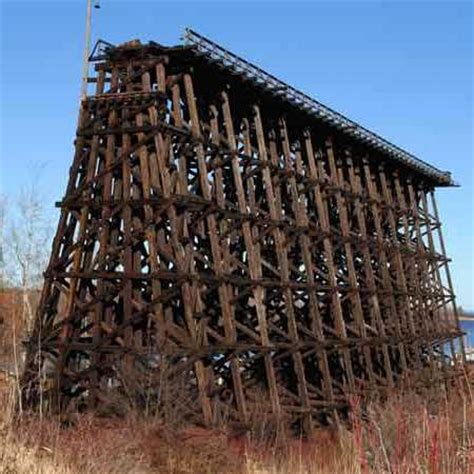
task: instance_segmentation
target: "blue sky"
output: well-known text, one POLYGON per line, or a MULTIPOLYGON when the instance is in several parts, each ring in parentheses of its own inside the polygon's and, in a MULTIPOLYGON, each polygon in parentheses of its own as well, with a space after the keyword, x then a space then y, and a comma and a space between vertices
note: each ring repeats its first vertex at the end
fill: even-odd
MULTIPOLYGON (((153 40, 167 44, 177 43, 184 26, 190 26, 320 100, 436 166, 451 171, 462 187, 438 190, 438 199, 459 302, 464 308, 474 309, 473 272, 474 261, 473 228, 474 203, 473 184, 472 100, 473 10, 471 2, 357 2, 271 2, 127 1, 101 0, 102 8, 94 13, 94 36, 116 43, 134 38, 153 40)), ((39 1, 0 1, 1 28, 0 193, 14 197, 25 182, 35 178, 41 164, 40 184, 49 207, 62 197, 71 163, 79 94, 85 7, 85 0, 39 1)))

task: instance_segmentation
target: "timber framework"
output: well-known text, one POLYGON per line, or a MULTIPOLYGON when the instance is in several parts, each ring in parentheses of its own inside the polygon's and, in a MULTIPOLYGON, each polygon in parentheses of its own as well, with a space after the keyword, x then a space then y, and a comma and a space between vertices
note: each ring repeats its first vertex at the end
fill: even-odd
POLYGON ((217 424, 225 421, 247 425, 258 416, 284 420, 301 429, 332 422, 346 412, 352 394, 385 393, 397 387, 447 383, 462 370, 463 348, 451 279, 434 194, 435 187, 454 185, 449 173, 442 172, 193 31, 187 29, 185 45, 171 47, 134 41, 116 47, 99 41, 91 57, 96 69, 88 84, 95 89, 82 101, 73 162, 60 216, 23 377, 23 403, 35 406, 40 399, 63 410, 99 406, 118 393, 142 405, 170 403, 189 423, 217 424), (178 387, 166 396, 168 386, 178 387))

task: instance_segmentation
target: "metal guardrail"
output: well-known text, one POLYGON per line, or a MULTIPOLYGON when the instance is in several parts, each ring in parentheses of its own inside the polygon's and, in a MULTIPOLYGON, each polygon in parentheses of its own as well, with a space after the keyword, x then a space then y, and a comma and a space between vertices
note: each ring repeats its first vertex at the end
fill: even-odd
POLYGON ((192 46, 198 54, 205 56, 209 61, 217 63, 223 68, 235 74, 242 75, 248 80, 257 84, 280 99, 302 109, 345 133, 353 138, 361 141, 385 153, 394 159, 417 170, 444 185, 455 185, 450 172, 443 172, 360 125, 280 80, 257 66, 241 58, 191 29, 187 28, 184 35, 185 44, 192 46))

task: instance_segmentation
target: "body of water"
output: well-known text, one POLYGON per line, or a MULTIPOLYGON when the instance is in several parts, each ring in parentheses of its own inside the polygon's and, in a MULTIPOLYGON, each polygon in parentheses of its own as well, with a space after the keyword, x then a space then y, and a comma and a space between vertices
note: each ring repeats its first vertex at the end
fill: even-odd
POLYGON ((474 347, 474 319, 470 320, 462 320, 460 321, 460 325, 462 330, 467 333, 466 337, 467 341, 467 346, 474 347))

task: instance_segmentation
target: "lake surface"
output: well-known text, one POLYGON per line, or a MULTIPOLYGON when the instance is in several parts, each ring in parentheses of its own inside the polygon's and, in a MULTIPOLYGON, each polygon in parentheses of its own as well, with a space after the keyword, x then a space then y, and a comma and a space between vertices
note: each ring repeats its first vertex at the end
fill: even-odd
POLYGON ((474 319, 470 320, 461 320, 460 323, 461 329, 467 333, 466 337, 467 341, 467 346, 474 347, 474 319))

